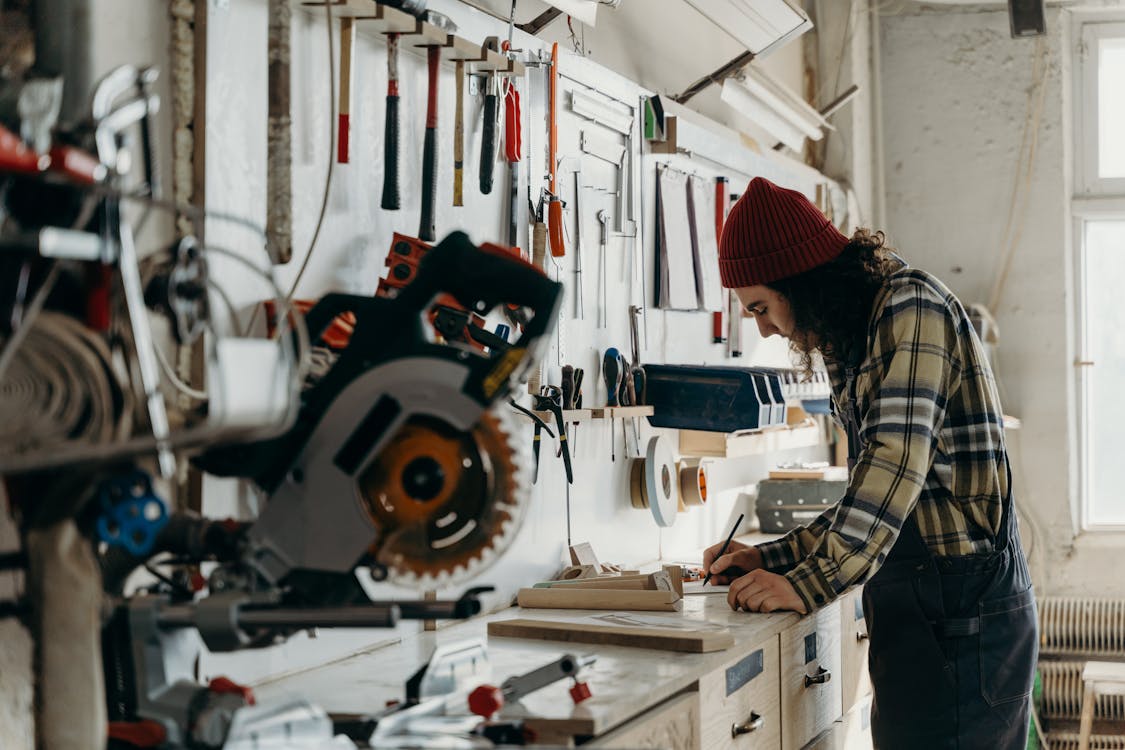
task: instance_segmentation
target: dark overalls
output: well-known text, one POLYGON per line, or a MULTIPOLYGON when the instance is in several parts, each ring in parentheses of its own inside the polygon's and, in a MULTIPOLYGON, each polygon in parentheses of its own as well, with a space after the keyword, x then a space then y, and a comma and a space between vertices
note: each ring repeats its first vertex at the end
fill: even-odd
MULTIPOLYGON (((883 564, 864 586, 863 603, 870 640, 869 667, 874 692, 871 721, 874 746, 883 750, 963 749, 1022 750, 1026 747, 1031 691, 1038 654, 1038 624, 1034 595, 1012 508, 1011 473, 1005 457, 1009 491, 1004 499, 1000 529, 992 553, 950 557, 934 556, 922 537, 912 511, 883 564)), ((848 377, 851 401, 842 416, 849 438, 849 464, 853 464, 862 447, 855 410, 854 377, 848 377)))

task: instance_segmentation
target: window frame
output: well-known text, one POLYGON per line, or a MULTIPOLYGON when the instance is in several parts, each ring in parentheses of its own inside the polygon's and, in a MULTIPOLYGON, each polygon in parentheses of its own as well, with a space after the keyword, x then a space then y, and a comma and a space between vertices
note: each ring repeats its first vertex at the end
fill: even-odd
POLYGON ((1074 393, 1076 410, 1079 525, 1082 532, 1124 532, 1125 523, 1095 522, 1095 500, 1092 491, 1092 421, 1089 417, 1091 404, 1090 368, 1090 364, 1086 296, 1086 228, 1092 221, 1125 220, 1125 178, 1100 178, 1097 172, 1099 159, 1097 41, 1109 37, 1125 38, 1125 9, 1102 10, 1093 11, 1072 10, 1070 39, 1073 99, 1071 103, 1072 133, 1071 241, 1072 252, 1074 334, 1074 393))
POLYGON ((1099 149, 1098 73, 1096 56, 1097 44, 1102 38, 1119 38, 1125 41, 1125 13, 1118 13, 1111 16, 1096 17, 1079 21, 1076 42, 1076 105, 1074 109, 1075 119, 1075 183, 1080 196, 1125 195, 1125 177, 1103 178, 1098 175, 1099 149))

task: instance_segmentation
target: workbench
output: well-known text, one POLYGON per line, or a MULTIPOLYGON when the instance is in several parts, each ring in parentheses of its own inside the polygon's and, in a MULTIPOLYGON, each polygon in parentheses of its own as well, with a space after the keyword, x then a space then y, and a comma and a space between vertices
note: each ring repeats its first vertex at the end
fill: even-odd
POLYGON ((406 679, 428 660, 436 646, 471 639, 486 640, 494 685, 568 653, 596 656, 596 662, 581 671, 594 696, 575 707, 568 695, 569 681, 559 681, 503 709, 498 718, 522 717, 542 742, 602 748, 667 748, 674 750, 729 748, 870 748, 868 723, 870 704, 866 664, 866 629, 858 606, 858 589, 810 616, 801 617, 793 613, 757 614, 731 612, 722 594, 686 596, 682 612, 643 614, 716 623, 729 627, 735 645, 712 653, 687 653, 627 647, 486 636, 487 622, 515 617, 548 619, 595 613, 514 608, 407 637, 319 667, 254 686, 261 703, 297 693, 333 713, 369 713, 382 709, 389 701, 402 700, 406 679), (805 680, 818 674, 831 676, 823 682, 805 680))

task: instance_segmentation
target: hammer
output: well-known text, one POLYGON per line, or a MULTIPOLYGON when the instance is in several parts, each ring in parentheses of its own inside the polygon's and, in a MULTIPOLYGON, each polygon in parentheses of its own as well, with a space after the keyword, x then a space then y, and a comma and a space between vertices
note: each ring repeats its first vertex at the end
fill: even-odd
MULTIPOLYGON (((428 45, 427 50, 428 76, 428 90, 426 128, 423 147, 421 212, 418 236, 421 240, 433 242, 436 238, 435 225, 436 190, 437 186, 437 135, 438 113, 438 86, 441 57, 441 45, 428 45)), ((449 33, 454 33, 458 28, 447 16, 433 11, 426 11, 423 19, 449 33)))

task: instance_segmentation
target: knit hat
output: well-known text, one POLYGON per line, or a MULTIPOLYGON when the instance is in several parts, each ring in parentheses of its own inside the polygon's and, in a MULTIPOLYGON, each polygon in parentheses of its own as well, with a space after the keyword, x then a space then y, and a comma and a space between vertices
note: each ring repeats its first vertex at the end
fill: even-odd
POLYGON ((722 286, 728 288, 753 286, 800 274, 836 258, 850 241, 800 192, 779 187, 765 178, 755 177, 731 210, 723 228, 719 250, 719 267, 722 286))

